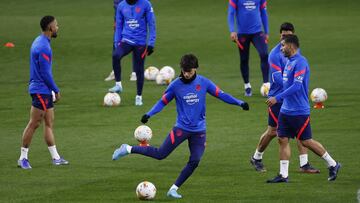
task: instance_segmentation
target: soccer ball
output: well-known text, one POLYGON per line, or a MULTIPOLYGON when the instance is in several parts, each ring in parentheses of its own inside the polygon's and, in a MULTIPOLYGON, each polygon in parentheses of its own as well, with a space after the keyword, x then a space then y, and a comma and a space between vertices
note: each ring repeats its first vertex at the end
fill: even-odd
POLYGON ((145 125, 141 125, 137 127, 134 132, 134 136, 137 141, 142 142, 146 142, 150 141, 150 140, 152 137, 152 132, 151 128, 145 125))
POLYGON ((163 74, 159 73, 156 77, 156 84, 161 85, 167 85, 171 83, 172 79, 168 78, 166 78, 163 74))
POLYGON ((170 82, 173 78, 174 80, 175 75, 175 71, 172 67, 168 66, 164 66, 160 71, 159 73, 163 75, 165 80, 170 80, 170 82))
POLYGON ((324 89, 320 88, 316 88, 311 92, 310 97, 313 102, 318 103, 326 101, 328 97, 326 91, 324 89))
POLYGON ((270 89, 270 83, 263 83, 263 84, 260 89, 260 92, 263 97, 267 97, 270 89))
POLYGON ((141 200, 151 200, 155 198, 156 192, 156 188, 154 184, 150 182, 146 181, 142 181, 144 182, 139 183, 136 189, 136 193, 137 197, 141 200))
POLYGON ((144 72, 144 77, 148 80, 156 80, 156 76, 158 75, 159 71, 159 69, 155 68, 157 67, 151 66, 147 68, 144 72))
POLYGON ((53 103, 57 102, 56 101, 56 98, 55 93, 56 92, 52 91, 51 90, 53 103))
POLYGON ((120 94, 114 93, 107 93, 104 98, 104 106, 116 106, 120 105, 121 99, 119 95, 120 94))

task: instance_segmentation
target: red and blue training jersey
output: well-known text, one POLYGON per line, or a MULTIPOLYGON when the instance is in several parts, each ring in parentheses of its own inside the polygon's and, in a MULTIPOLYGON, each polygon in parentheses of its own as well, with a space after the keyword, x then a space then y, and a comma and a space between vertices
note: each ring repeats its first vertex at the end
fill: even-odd
POLYGON ((297 51, 295 55, 289 58, 284 70, 283 75, 283 92, 275 96, 278 101, 283 99, 283 103, 280 112, 289 115, 310 115, 310 107, 308 97, 308 92, 310 73, 310 68, 306 58, 297 51))
POLYGON ((236 21, 237 33, 242 34, 251 34, 258 33, 262 31, 262 27, 263 25, 265 34, 269 34, 268 18, 266 8, 266 4, 267 4, 266 0, 229 0, 228 11, 228 24, 230 32, 235 32, 234 23, 235 25, 234 18, 236 21))
POLYGON ((284 68, 287 62, 287 59, 281 51, 280 49, 282 44, 278 43, 271 51, 268 58, 268 61, 270 69, 269 73, 270 89, 267 97, 271 97, 276 95, 282 92, 283 84, 283 80, 282 76, 284 68))
POLYGON ((53 78, 52 71, 52 51, 50 45, 50 39, 42 34, 33 41, 30 52, 30 77, 28 90, 30 94, 51 94, 51 90, 58 94, 59 90, 53 78))
POLYGON ((155 17, 151 3, 147 0, 138 0, 134 5, 130 5, 125 1, 121 1, 118 5, 116 13, 116 26, 115 30, 114 43, 117 44, 120 42, 124 42, 128 43, 132 45, 148 45, 154 47, 156 36, 156 32, 155 17))
POLYGON ((178 78, 171 83, 166 90, 163 95, 161 99, 153 106, 151 110, 147 113, 150 117, 161 111, 168 103, 175 99, 176 103, 177 111, 177 118, 175 126, 188 131, 193 132, 198 132, 206 130, 206 94, 208 93, 217 98, 227 103, 240 106, 244 102, 235 98, 229 94, 225 93, 210 80, 198 74, 195 79, 190 83, 187 84, 183 82, 178 78))

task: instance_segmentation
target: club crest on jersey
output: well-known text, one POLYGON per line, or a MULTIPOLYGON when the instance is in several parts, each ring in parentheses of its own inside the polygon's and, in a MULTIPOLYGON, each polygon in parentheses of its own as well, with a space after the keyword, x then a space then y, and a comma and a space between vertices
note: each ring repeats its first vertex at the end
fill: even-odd
POLYGON ((303 76, 297 76, 296 79, 300 81, 304 80, 303 79, 303 76))
POLYGON ((136 13, 140 13, 141 9, 140 7, 136 7, 135 9, 136 13))
POLYGON ((187 95, 183 96, 183 98, 188 105, 193 105, 197 103, 199 103, 199 99, 197 94, 193 93, 188 93, 187 95))
POLYGON ((199 84, 196 85, 196 90, 199 91, 201 90, 201 85, 199 84))

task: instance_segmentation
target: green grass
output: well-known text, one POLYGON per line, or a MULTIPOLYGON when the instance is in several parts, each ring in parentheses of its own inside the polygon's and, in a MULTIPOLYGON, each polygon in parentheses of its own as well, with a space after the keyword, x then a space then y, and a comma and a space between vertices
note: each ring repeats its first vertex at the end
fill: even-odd
MULTIPOLYGON (((0 46, 0 202, 136 202, 135 187, 141 181, 148 180, 154 183, 159 190, 155 202, 175 202, 166 198, 165 194, 186 163, 189 155, 187 144, 183 144, 166 159, 161 161, 135 155, 131 155, 115 162, 111 161, 111 153, 121 143, 137 144, 133 138, 133 131, 140 123, 140 118, 160 97, 165 87, 156 86, 153 82, 146 82, 144 89, 144 107, 134 107, 135 83, 127 81, 131 70, 131 58, 124 59, 122 106, 115 108, 104 108, 101 104, 106 91, 113 83, 102 82, 111 69, 112 23, 113 16, 112 1, 79 0, 75 1, 36 0, 1 0, 0 5, 0 45, 10 41, 15 43, 16 48, 10 49, 0 46), (34 169, 27 171, 16 168, 22 132, 28 121, 31 100, 27 93, 27 84, 29 76, 29 51, 32 40, 40 33, 39 20, 45 14, 56 15, 60 27, 59 37, 51 42, 54 55, 53 73, 64 97, 56 106, 55 135, 59 152, 71 163, 65 167, 55 167, 51 165, 49 153, 44 143, 41 128, 35 133, 28 156, 34 169)), ((321 175, 298 174, 298 156, 294 142, 292 142, 293 155, 290 164, 290 184, 266 185, 265 180, 274 176, 278 171, 278 143, 274 140, 266 151, 264 159, 268 172, 264 174, 255 173, 247 161, 253 153, 259 138, 267 124, 266 106, 258 91, 261 83, 259 60, 255 48, 251 47, 251 79, 255 92, 254 96, 246 99, 252 108, 248 113, 235 106, 230 106, 209 96, 207 103, 207 148, 199 167, 183 186, 180 191, 184 197, 183 202, 357 202, 357 192, 360 188, 359 135, 360 101, 358 81, 360 77, 359 62, 360 26, 359 1, 312 0, 276 0, 267 2, 270 25, 270 48, 278 42, 278 26, 285 21, 293 22, 300 39, 302 52, 309 60, 311 67, 311 79, 310 88, 321 87, 327 90, 329 96, 325 110, 312 110, 312 121, 313 137, 324 145, 335 159, 344 165, 336 182, 327 182, 327 171, 325 162, 309 151, 309 159, 313 165, 321 169, 321 175)), ((226 19, 227 0, 180 0, 152 0, 157 19, 157 39, 155 53, 146 59, 146 64, 158 66, 171 65, 179 74, 178 64, 180 56, 188 52, 194 52, 199 58, 201 67, 198 72, 211 79, 227 92, 243 100, 243 85, 240 77, 238 53, 234 44, 230 42, 226 19)), ((149 124, 154 133, 152 144, 158 147, 175 122, 175 106, 173 102, 160 113, 151 119, 149 124)))

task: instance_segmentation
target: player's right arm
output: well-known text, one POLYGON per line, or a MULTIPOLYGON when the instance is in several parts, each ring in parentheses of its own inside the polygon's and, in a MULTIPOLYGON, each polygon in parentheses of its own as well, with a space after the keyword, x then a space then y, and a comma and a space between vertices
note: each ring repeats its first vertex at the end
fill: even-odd
POLYGON ((153 8, 150 2, 148 2, 148 4, 146 12, 146 19, 148 24, 149 30, 149 39, 148 46, 154 47, 156 38, 156 28, 155 17, 154 13, 153 8))
POLYGON ((268 19, 266 8, 267 2, 266 0, 261 0, 260 2, 261 6, 260 4, 260 10, 261 18, 264 29, 264 31, 266 35, 267 38, 269 34, 269 30, 268 19))
POLYGON ((283 83, 282 72, 281 64, 278 56, 273 56, 276 54, 270 54, 269 58, 270 74, 272 82, 277 84, 278 85, 282 86, 283 83))
POLYGON ((121 8, 121 3, 119 3, 116 12, 116 18, 115 29, 114 44, 116 48, 121 41, 122 37, 122 33, 124 22, 124 16, 122 15, 121 8))
POLYGON ((228 18, 227 18, 230 34, 231 32, 230 37, 232 41, 238 40, 237 39, 237 33, 235 31, 235 26, 234 28, 235 23, 236 9, 237 8, 236 4, 236 0, 229 0, 228 11, 228 18))
POLYGON ((163 94, 161 98, 152 108, 152 109, 143 116, 142 121, 144 124, 143 119, 145 117, 146 117, 146 121, 147 123, 147 119, 151 117, 161 111, 175 96, 175 95, 172 89, 172 85, 170 85, 166 91, 163 94))
POLYGON ((59 91, 59 89, 53 79, 51 69, 51 62, 52 58, 51 51, 47 48, 43 47, 45 48, 40 48, 38 57, 39 65, 39 73, 44 82, 49 89, 53 91, 57 94, 59 91))

